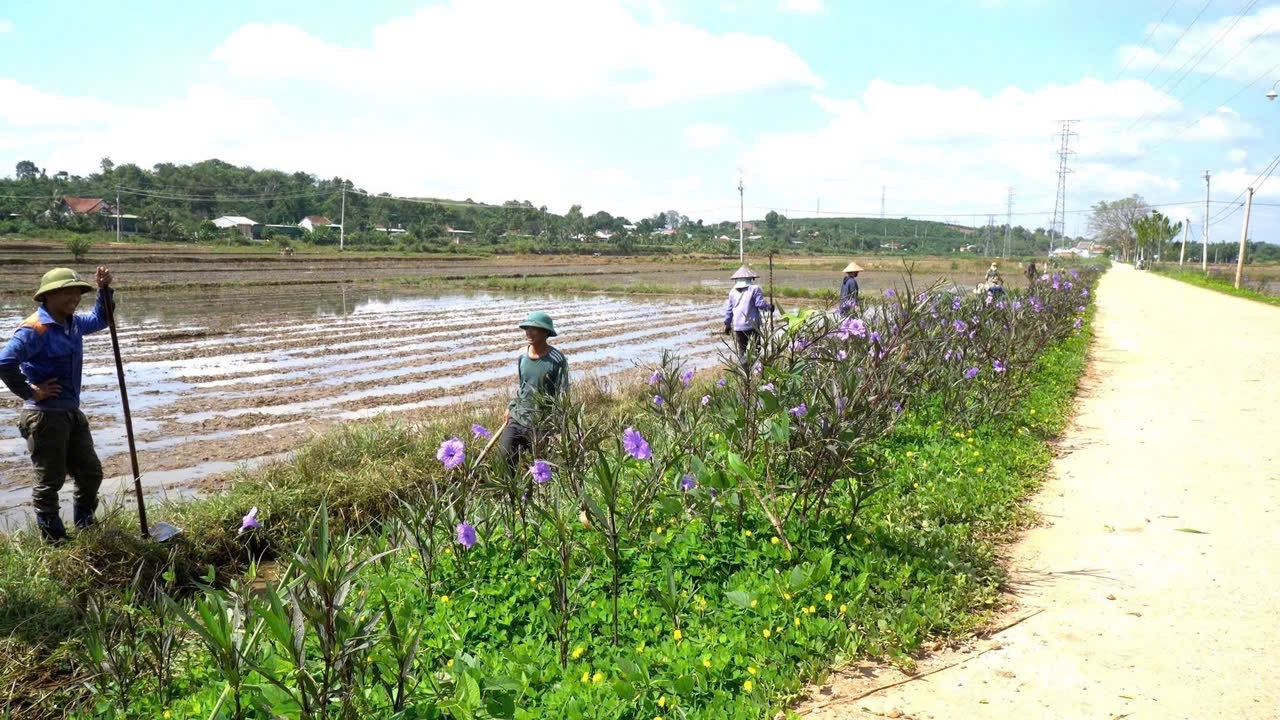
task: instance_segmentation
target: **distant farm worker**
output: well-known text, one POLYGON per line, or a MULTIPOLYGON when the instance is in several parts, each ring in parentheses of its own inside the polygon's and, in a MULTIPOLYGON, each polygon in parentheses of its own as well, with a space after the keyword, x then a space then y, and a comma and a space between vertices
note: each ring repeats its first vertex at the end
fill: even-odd
POLYGON ((988 284, 999 284, 1003 282, 998 271, 997 264, 993 262, 990 266, 986 273, 985 280, 988 284))
POLYGON ((749 266, 744 264, 730 277, 736 283, 729 293, 724 312, 724 333, 734 335, 739 362, 745 372, 749 369, 748 349, 754 338, 758 336, 763 313, 771 313, 774 307, 765 300, 761 288, 752 283, 758 276, 749 266))
POLYGON ((844 270, 845 276, 842 281, 840 292, 840 311, 845 314, 850 314, 859 301, 859 285, 856 278, 864 269, 855 262, 850 262, 844 270))
POLYGON ((545 431, 546 415, 556 397, 567 393, 569 388, 569 372, 566 358, 559 350, 548 344, 548 339, 557 335, 552 319, 546 312, 534 311, 518 326, 524 330, 528 345, 520 354, 517 362, 518 388, 504 415, 505 426, 499 438, 498 447, 500 455, 509 467, 513 467, 519 454, 534 447, 536 439, 545 431))
POLYGON ((1029 284, 1034 284, 1034 283, 1038 276, 1038 272, 1034 260, 1029 262, 1025 271, 1025 275, 1029 284))
POLYGON ((80 402, 84 336, 107 328, 112 276, 108 268, 98 267, 94 276, 98 292, 91 313, 76 313, 82 294, 95 288, 69 268, 57 268, 45 273, 33 298, 40 305, 14 332, 0 354, 0 380, 24 402, 17 426, 28 447, 35 473, 33 500, 38 528, 46 541, 56 543, 68 538, 60 515, 59 494, 68 473, 74 480, 73 522, 78 530, 93 524, 103 472, 80 402))

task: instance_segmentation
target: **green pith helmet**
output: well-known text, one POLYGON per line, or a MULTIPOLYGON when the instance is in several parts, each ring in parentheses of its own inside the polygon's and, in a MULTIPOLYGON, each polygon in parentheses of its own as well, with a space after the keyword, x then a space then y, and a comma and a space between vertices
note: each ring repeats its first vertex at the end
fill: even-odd
POLYGON ((550 337, 554 337, 558 334, 554 327, 552 319, 547 313, 540 311, 529 312, 526 318, 519 326, 522 329, 531 328, 539 328, 547 331, 550 337))
POLYGON ((41 285, 33 297, 36 302, 41 302, 44 294, 50 291, 67 288, 80 288, 81 294, 94 290, 94 285, 81 280, 73 270, 68 268, 55 268, 44 274, 41 281, 41 285))

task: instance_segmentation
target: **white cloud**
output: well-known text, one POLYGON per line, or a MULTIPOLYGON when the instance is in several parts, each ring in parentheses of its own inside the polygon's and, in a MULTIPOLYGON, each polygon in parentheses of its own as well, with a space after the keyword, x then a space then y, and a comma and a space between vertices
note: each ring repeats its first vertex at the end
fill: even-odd
POLYGON ((6 19, 0 19, 0 34, 10 33, 14 32, 15 27, 12 20, 6 19))
POLYGON ((1184 74, 1205 74, 1216 73, 1223 77, 1253 80, 1275 66, 1275 58, 1280 57, 1280 5, 1269 5, 1248 16, 1227 15, 1214 20, 1197 22, 1183 35, 1186 25, 1172 22, 1150 26, 1151 34, 1149 44, 1144 46, 1130 45, 1122 47, 1120 61, 1129 63, 1130 71, 1153 70, 1170 74, 1167 84, 1178 92, 1188 92, 1197 86, 1192 82, 1174 79, 1184 74))
POLYGON ((814 14, 824 12, 824 4, 823 0, 779 0, 779 8, 785 11, 807 14, 814 14))
POLYGON ((696 149, 711 149, 723 145, 729 136, 729 129, 725 126, 713 124, 694 124, 683 129, 682 135, 686 144, 690 147, 696 149))
MULTIPOLYGON (((1175 138, 1190 119, 1174 99, 1139 81, 1105 82, 1089 78, 1067 85, 1049 85, 1028 91, 1013 86, 987 96, 972 89, 898 85, 881 80, 872 81, 860 97, 840 99, 818 96, 814 100, 831 114, 828 123, 815 131, 767 134, 742 156, 758 195, 775 198, 794 207, 812 207, 814 194, 822 197, 824 209, 878 215, 881 186, 887 186, 887 213, 895 216, 904 214, 894 208, 943 215, 954 213, 959 221, 985 223, 985 213, 1004 216, 1008 186, 1015 187, 1015 212, 1048 212, 1053 208, 1060 118, 1077 118, 1068 186, 1068 208, 1081 209, 1099 198, 1138 192, 1154 200, 1183 190, 1179 179, 1132 164, 1149 147, 1175 138), (1134 123, 1149 108, 1159 108, 1163 117, 1159 122, 1134 123)), ((1178 139, 1231 139, 1253 132, 1233 111, 1215 113, 1178 139)), ((1042 219, 1030 217, 1027 224, 1043 223, 1042 219)))
POLYGON ((551 4, 506 0, 457 0, 452 4, 427 7, 374 28, 368 44, 336 45, 321 40, 295 25, 250 23, 239 28, 213 53, 213 59, 241 78, 267 80, 305 80, 322 87, 384 97, 484 97, 489 96, 564 99, 605 98, 650 107, 762 89, 822 87, 822 83, 802 58, 784 44, 767 37, 740 33, 716 33, 668 19, 656 10, 643 19, 621 0, 567 0, 551 4))
POLYGON ((1246 150, 1241 148, 1233 148, 1228 151, 1226 155, 1228 162, 1237 165, 1244 163, 1247 158, 1248 154, 1246 150))

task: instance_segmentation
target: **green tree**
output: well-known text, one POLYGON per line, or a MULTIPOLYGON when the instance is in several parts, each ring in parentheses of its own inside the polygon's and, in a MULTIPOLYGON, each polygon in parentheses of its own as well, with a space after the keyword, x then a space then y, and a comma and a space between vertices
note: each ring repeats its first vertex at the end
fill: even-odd
POLYGON ((16 176, 18 180, 32 179, 39 174, 39 169, 34 162, 27 160, 23 160, 16 163, 16 176))

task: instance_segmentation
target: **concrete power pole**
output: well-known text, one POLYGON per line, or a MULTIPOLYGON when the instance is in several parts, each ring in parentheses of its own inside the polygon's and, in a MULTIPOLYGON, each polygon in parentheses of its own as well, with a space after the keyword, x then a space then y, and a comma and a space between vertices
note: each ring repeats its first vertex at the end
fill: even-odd
POLYGON ((344 249, 345 229, 345 197, 346 195, 345 180, 343 180, 342 193, 342 202, 340 220, 340 251, 344 249))
POLYGON ((1234 288, 1239 289, 1241 285, 1242 273, 1246 250, 1246 244, 1250 218, 1252 198, 1255 191, 1251 186, 1247 191, 1244 219, 1242 229, 1236 271, 1234 281, 1234 288))
POLYGON ((1080 120, 1063 120, 1059 136, 1060 140, 1059 157, 1058 182, 1053 220, 1049 232, 1050 254, 1053 249, 1053 237, 1056 229, 1061 240, 1065 233, 1066 193, 1066 183, 1067 175, 1072 172, 1068 167, 1068 157, 1076 153, 1070 149, 1070 138, 1079 135, 1072 131, 1071 125, 1080 120))
POLYGON ((1186 246, 1189 234, 1190 222, 1190 218, 1186 216, 1184 223, 1184 233, 1181 245, 1179 264, 1180 269, 1183 267, 1185 259, 1186 246))
POLYGON ((1207 170, 1204 176, 1206 184, 1206 194, 1205 209, 1203 225, 1202 252, 1202 272, 1207 273, 1207 248, 1209 237, 1209 214, 1210 192, 1210 174, 1207 170))
MULTIPOLYGON (((880 217, 883 222, 886 216, 885 210, 886 192, 886 186, 882 185, 882 189, 880 209, 880 217)), ((883 226, 881 229, 883 235, 883 226)))
POLYGON ((739 237, 740 263, 744 261, 744 234, 743 230, 744 226, 745 209, 744 200, 744 189, 741 175, 740 175, 737 189, 740 195, 740 210, 739 237))
POLYGON ((117 188, 115 213, 116 217, 116 242, 119 243, 121 239, 121 218, 120 197, 119 188, 117 188))

